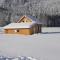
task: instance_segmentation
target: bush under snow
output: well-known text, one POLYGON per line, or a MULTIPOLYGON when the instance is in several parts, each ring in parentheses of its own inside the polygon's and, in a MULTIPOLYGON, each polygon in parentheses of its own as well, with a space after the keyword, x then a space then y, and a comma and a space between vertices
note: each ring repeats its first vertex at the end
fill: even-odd
POLYGON ((0 60, 38 60, 36 59, 31 57, 27 57, 23 56, 16 57, 12 58, 14 57, 8 57, 0 56, 0 60))

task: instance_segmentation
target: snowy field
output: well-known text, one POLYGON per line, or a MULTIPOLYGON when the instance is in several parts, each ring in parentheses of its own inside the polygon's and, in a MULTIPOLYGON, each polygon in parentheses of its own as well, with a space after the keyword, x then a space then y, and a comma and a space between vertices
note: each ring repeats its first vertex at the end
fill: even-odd
POLYGON ((60 28, 42 28, 42 32, 44 32, 40 34, 36 34, 29 36, 31 35, 27 36, 21 35, 7 34, 0 34, 0 55, 7 56, 15 57, 16 56, 25 56, 29 57, 27 56, 33 57, 39 60, 60 60, 60 28))

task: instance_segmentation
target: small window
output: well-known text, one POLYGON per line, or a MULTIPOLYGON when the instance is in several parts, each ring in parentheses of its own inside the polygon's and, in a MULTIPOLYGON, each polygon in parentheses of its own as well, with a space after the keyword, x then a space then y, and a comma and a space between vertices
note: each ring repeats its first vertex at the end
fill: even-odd
POLYGON ((19 32, 19 30, 14 30, 15 32, 19 32))
POLYGON ((23 20, 22 22, 24 22, 23 20))
POLYGON ((19 30, 16 31, 19 32, 19 30))
POLYGON ((26 22, 28 22, 27 19, 26 22))

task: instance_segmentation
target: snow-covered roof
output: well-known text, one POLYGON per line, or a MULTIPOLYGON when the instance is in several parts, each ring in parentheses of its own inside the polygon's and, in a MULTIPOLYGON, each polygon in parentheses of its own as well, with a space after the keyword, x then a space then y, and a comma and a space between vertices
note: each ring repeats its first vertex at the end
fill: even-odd
POLYGON ((27 17, 31 19, 31 20, 36 22, 38 24, 42 24, 42 22, 38 19, 33 16, 28 15, 27 17))
POLYGON ((31 28, 33 24, 34 25, 36 23, 11 23, 6 26, 2 28, 6 29, 10 29, 13 28, 11 29, 18 28, 31 28))

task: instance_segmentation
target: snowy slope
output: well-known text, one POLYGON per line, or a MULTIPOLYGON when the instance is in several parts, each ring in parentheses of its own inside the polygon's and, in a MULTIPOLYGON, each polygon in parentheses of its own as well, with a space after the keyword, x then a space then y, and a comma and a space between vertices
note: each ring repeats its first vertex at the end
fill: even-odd
POLYGON ((54 33, 58 32, 59 33, 60 32, 60 28, 58 27, 42 27, 42 32, 56 32, 54 33))
POLYGON ((20 35, 8 34, 10 35, 6 34, 0 34, 0 55, 9 56, 13 56, 11 57, 18 56, 25 56, 29 57, 27 56, 33 57, 39 60, 60 60, 60 33, 49 33, 51 34, 47 33, 45 34, 43 33, 41 34, 36 34, 29 36, 20 35))

